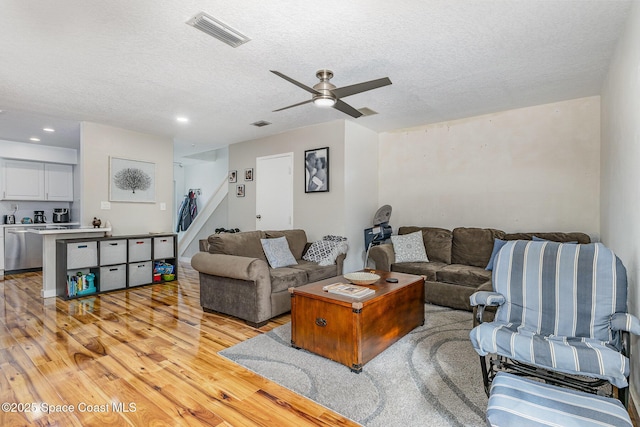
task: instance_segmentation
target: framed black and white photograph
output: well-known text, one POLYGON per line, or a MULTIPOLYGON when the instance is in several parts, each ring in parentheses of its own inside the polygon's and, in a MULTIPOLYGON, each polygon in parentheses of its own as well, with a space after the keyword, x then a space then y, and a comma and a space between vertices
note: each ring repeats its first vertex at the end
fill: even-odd
POLYGON ((253 181, 253 168, 248 168, 246 169, 245 170, 245 175, 244 180, 247 181, 253 181))
POLYGON ((305 193, 322 192, 329 192, 329 147, 324 147, 305 151, 305 193))
POLYGON ((245 185, 241 184, 236 186, 236 196, 239 197, 245 197, 245 185))
POLYGON ((110 176, 109 181, 110 193, 109 195, 110 201, 119 202, 155 202, 155 163, 114 157, 110 157, 110 176))
POLYGON ((229 172, 229 182, 231 183, 233 183, 237 182, 237 171, 235 170, 233 170, 229 172))

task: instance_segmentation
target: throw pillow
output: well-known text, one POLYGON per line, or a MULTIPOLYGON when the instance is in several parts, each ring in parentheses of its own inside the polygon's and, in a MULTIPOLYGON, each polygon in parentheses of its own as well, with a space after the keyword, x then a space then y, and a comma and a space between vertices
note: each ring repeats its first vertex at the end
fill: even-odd
POLYGON ((489 261, 486 267, 485 266, 485 270, 492 271, 493 269, 495 259, 499 251, 507 242, 507 241, 499 239, 494 239, 494 244, 491 256, 489 261))
MULTIPOLYGON (((323 240, 314 242, 311 245, 303 256, 303 259, 307 261, 315 262, 322 266, 326 266, 334 264, 337 257, 341 254, 346 254, 348 246, 347 247, 346 238, 342 237, 334 239, 328 239, 326 235, 323 240)), ((340 237, 338 236, 330 236, 333 237, 340 237)))
POLYGON ((298 264, 291 252, 286 237, 283 236, 278 238, 264 239, 260 239, 266 257, 271 267, 276 268, 298 264))
POLYGON ((391 236, 392 243, 395 254, 395 262, 427 262, 429 261, 427 256, 421 231, 402 235, 391 236))
POLYGON ((319 262, 329 257, 331 253, 336 246, 336 242, 320 240, 322 241, 314 241, 303 256, 303 260, 314 262, 319 262))

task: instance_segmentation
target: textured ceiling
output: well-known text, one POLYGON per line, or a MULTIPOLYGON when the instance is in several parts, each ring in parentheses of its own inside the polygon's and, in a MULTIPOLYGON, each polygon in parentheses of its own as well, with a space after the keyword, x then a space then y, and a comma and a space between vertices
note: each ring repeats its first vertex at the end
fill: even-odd
POLYGON ((0 138, 26 142, 46 124, 37 120, 42 116, 53 125, 53 117, 61 119, 59 133, 43 136, 41 143, 74 146, 79 138, 77 122, 85 120, 174 138, 177 156, 188 155, 313 124, 338 119, 352 120, 375 131, 386 131, 509 109, 599 94, 618 37, 624 25, 631 1, 585 0, 438 0, 326 0, 319 2, 293 0, 249 1, 55 0, 0 0, 0 110, 0 138), (388 76, 394 84, 343 99, 356 108, 368 107, 380 114, 354 119, 334 109, 320 109, 310 104, 274 113, 274 109, 307 100, 310 94, 269 72, 275 69, 310 86, 316 83, 315 71, 325 67, 335 72, 332 81, 338 87, 388 76), (253 40, 234 49, 184 23, 202 10, 249 36, 253 40), (273 124, 259 129, 249 124, 263 119, 273 124), (176 115, 188 115, 190 124, 175 123, 176 115), (34 131, 26 131, 31 121, 34 131))

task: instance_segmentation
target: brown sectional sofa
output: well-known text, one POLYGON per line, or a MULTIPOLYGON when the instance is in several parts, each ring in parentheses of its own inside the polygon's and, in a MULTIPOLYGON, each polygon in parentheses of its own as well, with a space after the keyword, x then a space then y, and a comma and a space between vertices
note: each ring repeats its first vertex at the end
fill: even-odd
POLYGON ((392 244, 383 244, 371 248, 369 255, 378 270, 393 271, 425 276, 425 301, 434 304, 472 311, 468 298, 477 290, 491 290, 491 271, 485 269, 491 257, 494 245, 494 239, 509 240, 532 240, 534 235, 541 239, 564 242, 590 243, 591 239, 587 234, 578 232, 565 233, 561 232, 519 233, 507 233, 501 230, 488 228, 471 228, 461 227, 450 230, 433 227, 404 226, 399 228, 398 233, 400 235, 421 231, 426 252, 429 262, 406 262, 396 263, 392 244))
POLYGON ((339 255, 334 264, 326 266, 301 259, 310 246, 304 230, 257 231, 215 234, 200 241, 200 252, 193 256, 191 263, 194 269, 199 272, 200 284, 200 300, 202 308, 206 311, 219 312, 244 319, 251 326, 260 327, 270 319, 291 309, 291 299, 288 289, 342 274, 343 263, 346 255, 339 255), (285 236, 291 252, 298 264, 286 267, 271 268, 264 253, 260 238, 275 238, 285 236))

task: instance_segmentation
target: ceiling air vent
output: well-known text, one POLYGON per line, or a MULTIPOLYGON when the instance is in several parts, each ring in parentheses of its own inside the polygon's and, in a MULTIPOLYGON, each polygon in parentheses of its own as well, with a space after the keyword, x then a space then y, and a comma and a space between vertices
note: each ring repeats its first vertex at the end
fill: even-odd
POLYGON ((190 19, 186 23, 235 48, 251 40, 251 39, 234 29, 209 15, 203 12, 200 12, 190 19))
POLYGON ((250 124, 257 127, 262 127, 267 126, 273 123, 269 122, 266 122, 268 121, 261 120, 250 124))

